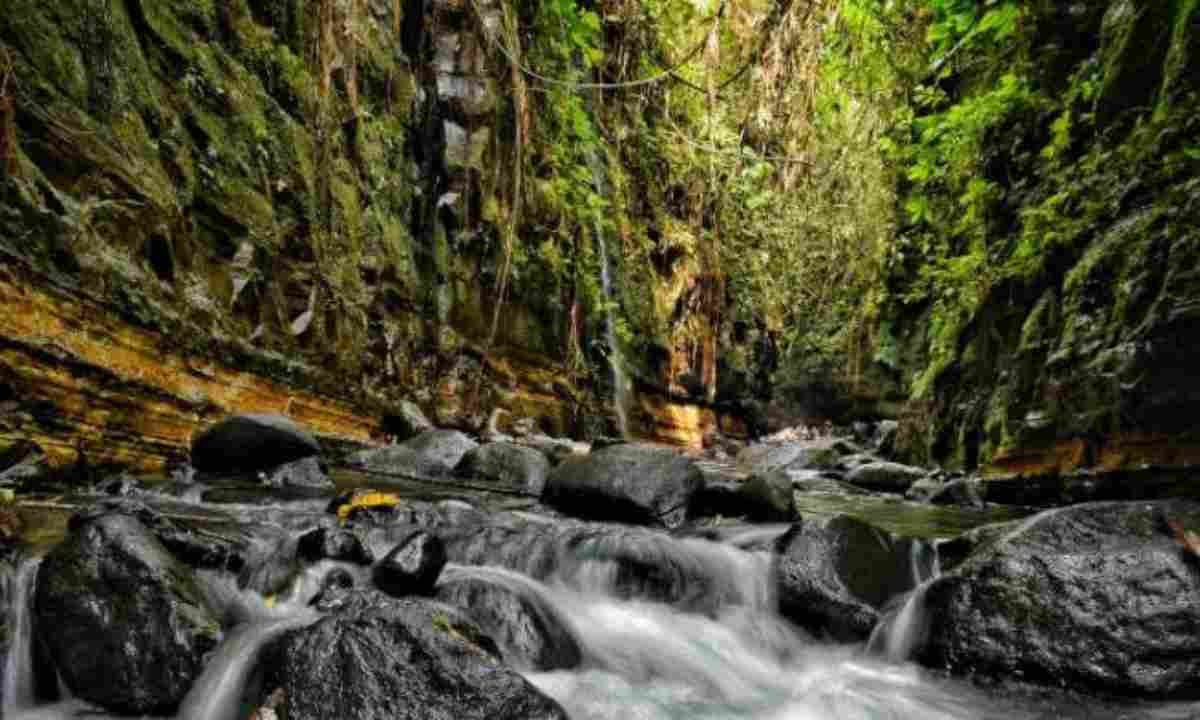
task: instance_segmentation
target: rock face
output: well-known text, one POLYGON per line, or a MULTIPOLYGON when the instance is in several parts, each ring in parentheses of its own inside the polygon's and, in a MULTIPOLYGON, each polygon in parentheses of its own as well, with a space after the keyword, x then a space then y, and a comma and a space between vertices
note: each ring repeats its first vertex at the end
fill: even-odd
POLYGON ((915 577, 929 577, 929 560, 914 552, 914 539, 895 537, 862 521, 846 516, 796 523, 777 543, 778 556, 776 570, 781 614, 813 632, 842 640, 858 640, 867 638, 879 618, 879 610, 892 598, 915 587, 915 577), (919 557, 919 566, 914 569, 914 554, 919 557))
POLYGON ((507 663, 521 670, 549 671, 577 667, 581 660, 580 648, 561 618, 518 578, 462 575, 453 577, 438 584, 436 597, 440 600, 464 609, 498 645, 507 663))
POLYGON ((438 537, 422 531, 416 531, 402 541, 375 566, 372 573, 375 585, 388 594, 397 597, 412 595, 430 595, 447 560, 446 549, 438 537))
POLYGON ((456 473, 462 477, 494 483, 507 489, 536 497, 542 494, 550 469, 550 461, 540 452, 532 448, 512 443, 502 442, 482 445, 467 452, 456 469, 456 473))
POLYGON ((543 495, 543 501, 569 514, 589 519, 677 527, 686 519, 693 496, 703 487, 703 473, 694 461, 670 450, 634 444, 620 444, 596 451, 586 457, 566 461, 550 474, 543 495))
POLYGON ((1179 545, 1167 521, 1177 521, 1185 530, 1200 528, 1200 504, 1180 500, 1148 503, 1093 503, 1044 512, 984 541, 957 569, 931 584, 925 598, 927 611, 937 618, 919 655, 924 663, 958 672, 972 672, 1094 689, 1101 692, 1159 697, 1194 693, 1200 689, 1200 580, 1196 557, 1179 545))
POLYGON ((109 709, 134 715, 171 713, 201 672, 205 654, 215 647, 221 635, 218 620, 201 595, 188 568, 173 558, 151 532, 135 519, 125 515, 105 515, 87 522, 43 560, 35 601, 37 624, 67 687, 76 696, 109 709))
MULTIPOLYGON (((987 476, 1013 479, 1061 475, 1081 469, 1114 476, 1112 500, 1146 497, 1140 483, 1120 480, 1121 474, 1144 467, 1184 471, 1200 466, 1200 440, 1194 419, 1200 391, 1193 360, 1200 352, 1200 279, 1194 271, 1200 248, 1200 206, 1195 199, 1195 160, 1182 173, 1163 161, 1198 132, 1196 89, 1200 71, 1200 13, 1194 3, 1157 3, 1144 0, 1104 0, 1029 6, 1012 40, 1029 45, 1031 62, 1015 76, 1034 90, 1043 117, 1095 111, 1087 142, 1064 153, 1057 149, 1084 139, 1080 127, 1055 142, 1035 122, 1016 121, 988 134, 976 151, 987 160, 984 175, 1004 189, 1005 197, 987 205, 987 212, 1022 220, 978 227, 984 246, 1009 248, 991 260, 1023 268, 940 313, 932 309, 938 288, 916 303, 911 296, 884 310, 882 328, 903 328, 888 345, 896 350, 895 374, 918 379, 908 390, 927 390, 903 417, 896 448, 906 457, 982 471, 987 476), (1052 247, 1035 240, 1047 232, 1059 233, 1052 247), (1081 90, 1095 97, 1080 103, 1081 90)), ((960 69, 946 108, 956 113, 996 91, 1007 50, 977 46, 958 56, 960 69)), ((915 189, 940 203, 961 196, 961 184, 915 189)), ((956 209, 930 224, 931 237, 963 227, 956 209)), ((924 260, 894 274, 896 286, 910 286, 924 260)))
POLYGON ((219 422, 196 436, 192 444, 191 457, 193 466, 202 472, 216 473, 253 472, 272 468, 318 454, 320 450, 318 443, 311 435, 286 416, 267 414, 235 415, 219 422))
POLYGON ((264 656, 267 694, 283 688, 283 716, 293 720, 567 720, 563 710, 514 671, 502 665, 494 643, 456 608, 427 600, 396 600, 372 591, 349 590, 321 602, 318 607, 329 614, 311 626, 288 634, 269 647, 264 656))

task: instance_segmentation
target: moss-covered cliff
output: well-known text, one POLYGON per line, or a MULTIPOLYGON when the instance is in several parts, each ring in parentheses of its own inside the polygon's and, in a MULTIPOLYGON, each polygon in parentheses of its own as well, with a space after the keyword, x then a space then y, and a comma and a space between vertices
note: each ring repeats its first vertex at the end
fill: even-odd
POLYGON ((1111 1, 1089 3, 1017 3, 1003 42, 966 42, 932 84, 911 125, 903 201, 907 222, 897 239, 886 280, 889 299, 876 357, 911 394, 902 434, 913 457, 962 466, 980 466, 997 475, 1036 475, 1090 468, 1104 471, 1194 467, 1200 456, 1194 416, 1200 393, 1193 362, 1200 350, 1200 101, 1200 7, 1196 2, 1111 1))
POLYGON ((516 67, 524 52, 560 59, 553 72, 573 72, 572 50, 561 53, 550 9, 489 1, 293 0, 73 0, 51 4, 13 0, 0 18, 0 275, 3 355, 0 359, 0 443, 32 438, 58 456, 159 466, 177 456, 194 428, 229 410, 269 410, 330 417, 313 425, 330 435, 362 441, 386 433, 386 417, 401 399, 414 399, 443 424, 477 427, 498 408, 502 419, 535 418, 547 432, 582 435, 613 431, 602 317, 615 304, 642 394, 634 429, 643 435, 692 445, 720 421, 714 409, 716 311, 699 300, 714 282, 693 248, 662 248, 672 258, 652 267, 630 245, 690 210, 664 201, 658 152, 620 147, 588 127, 648 122, 622 102, 592 109, 586 92, 534 93, 516 67), (611 234, 622 295, 602 296, 595 230, 611 234), (596 157, 608 187, 602 195, 584 160, 596 157))

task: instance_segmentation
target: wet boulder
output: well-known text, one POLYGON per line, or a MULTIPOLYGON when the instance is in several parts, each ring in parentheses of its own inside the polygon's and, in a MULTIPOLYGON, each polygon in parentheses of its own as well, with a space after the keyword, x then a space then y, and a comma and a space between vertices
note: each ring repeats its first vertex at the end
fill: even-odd
POLYGON ((316 457, 310 457, 285 464, 265 472, 265 483, 272 487, 319 491, 333 490, 335 486, 316 457))
POLYGON ((404 445, 396 445, 381 448, 359 451, 346 458, 347 464, 370 473, 376 473, 384 477, 391 476, 402 478, 434 479, 446 476, 450 470, 444 463, 424 455, 404 445))
POLYGON ((309 627, 289 632, 266 648, 262 665, 265 671, 263 696, 276 695, 281 716, 299 720, 567 720, 563 710, 515 671, 503 665, 495 644, 463 612, 451 606, 425 599, 394 599, 372 590, 353 589, 332 596, 316 605, 326 615, 309 627))
POLYGON ((1102 692, 1159 698, 1200 693, 1200 566, 1193 541, 1200 526, 1200 502, 1170 501, 1090 503, 1044 512, 984 539, 962 564, 930 585, 925 596, 927 611, 937 618, 917 654, 924 663, 961 672, 1092 689, 1102 692))
POLYGON ((534 449, 513 443, 501 442, 482 445, 467 452, 456 469, 456 474, 462 477, 494 484, 506 489, 537 497, 542 494, 550 468, 550 462, 542 453, 534 449))
POLYGON ((464 609, 489 637, 495 640, 507 662, 520 670, 545 671, 574 668, 582 661, 581 651, 566 622, 533 588, 533 584, 518 575, 507 575, 501 571, 472 569, 457 573, 439 583, 436 596, 439 600, 464 609))
POLYGON ((412 595, 431 595, 439 576, 447 561, 446 550, 441 538, 423 531, 415 531, 403 540, 380 561, 374 566, 372 574, 375 585, 387 594, 397 597, 412 595))
POLYGON ((129 714, 170 714, 202 671, 205 655, 217 645, 221 631, 217 616, 204 598, 189 568, 173 557, 143 524, 129 515, 109 514, 85 522, 46 557, 40 570, 34 606, 39 629, 68 689, 76 696, 108 709, 129 714))
POLYGON ((566 461, 550 473, 542 498, 544 502, 565 513, 586 519, 677 527, 688 517, 693 498, 702 489, 704 482, 702 471, 695 461, 672 450, 636 444, 619 444, 596 451, 585 457, 566 461))
POLYGON ((228 417, 205 430, 192 439, 191 464, 201 472, 216 474, 263 471, 318 454, 320 450, 318 443, 310 434, 286 416, 274 414, 245 414, 228 417))
POLYGON ((428 430, 398 445, 356 452, 346 459, 349 464, 374 473, 429 479, 447 477, 468 452, 478 447, 477 443, 462 432, 455 430, 428 430))
POLYGON ((750 476, 739 488, 739 495, 750 519, 763 522, 790 522, 795 516, 795 505, 793 483, 789 474, 783 470, 750 476))
POLYGON ((892 598, 910 590, 931 574, 932 557, 917 540, 894 536, 867 523, 848 516, 841 515, 830 518, 808 519, 797 523, 778 540, 775 574, 781 614, 814 633, 845 641, 866 639, 878 620, 880 609, 892 598))
POLYGON ((307 561, 312 562, 327 559, 367 566, 373 562, 372 554, 355 534, 347 530, 331 527, 320 527, 306 533, 298 539, 297 550, 300 557, 307 561))
POLYGON ((955 505, 967 508, 981 508, 985 506, 983 487, 983 481, 979 478, 956 478, 947 483, 929 498, 930 503, 942 505, 955 505))
POLYGON ((916 481, 926 476, 927 471, 921 468, 885 461, 878 461, 860 465, 850 470, 846 477, 847 482, 865 489, 904 494, 916 481))

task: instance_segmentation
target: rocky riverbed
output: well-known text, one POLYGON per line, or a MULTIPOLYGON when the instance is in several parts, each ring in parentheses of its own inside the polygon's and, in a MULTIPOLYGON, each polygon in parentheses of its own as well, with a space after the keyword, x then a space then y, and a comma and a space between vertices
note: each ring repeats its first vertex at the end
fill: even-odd
POLYGON ((28 493, 32 473, 9 474, 17 499, 4 510, 16 532, 0 560, 4 718, 143 716, 194 720, 382 718, 1185 718, 1200 713, 1200 618, 1199 503, 1182 500, 1092 503, 1048 510, 988 504, 974 480, 896 465, 874 439, 782 437, 734 452, 698 454, 634 443, 582 444, 540 436, 477 439, 453 430, 426 430, 399 444, 334 455, 285 418, 247 415, 219 424, 195 442, 191 465, 167 479, 118 475, 52 495, 28 493))

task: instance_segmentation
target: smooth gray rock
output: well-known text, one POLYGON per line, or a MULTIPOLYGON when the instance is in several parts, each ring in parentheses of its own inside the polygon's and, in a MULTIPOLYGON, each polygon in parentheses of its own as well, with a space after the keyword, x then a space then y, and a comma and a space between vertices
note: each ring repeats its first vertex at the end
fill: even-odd
POLYGON ((402 443, 399 447, 410 449, 423 457, 438 463, 449 469, 456 467, 466 453, 478 447, 479 444, 463 433, 456 430, 442 430, 438 429, 424 432, 402 443))
POLYGON ((309 457, 277 467, 266 472, 266 484, 273 487, 322 491, 335 489, 335 485, 332 480, 327 474, 316 457, 309 457))
POLYGON ((513 443, 502 442, 485 444, 467 452, 456 469, 456 474, 462 477, 495 484, 507 489, 536 497, 541 495, 551 468, 549 460, 540 452, 534 449, 513 443))
POLYGON ((846 481, 852 484, 866 489, 903 494, 918 480, 926 476, 928 472, 921 468, 883 461, 879 461, 861 465, 850 470, 846 477, 846 481))
POLYGON ((761 474, 779 470, 828 469, 837 467, 842 458, 862 451, 849 441, 839 438, 824 438, 826 439, 805 441, 800 440, 777 442, 767 442, 750 445, 739 452, 736 459, 737 466, 740 471, 751 474, 761 474))

